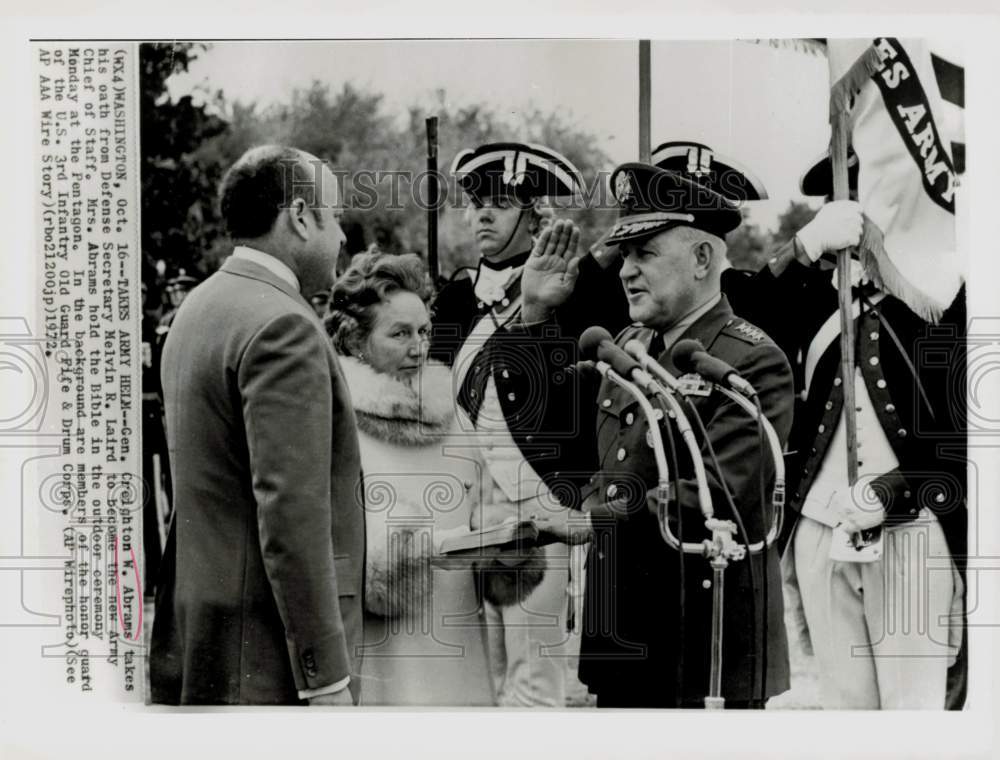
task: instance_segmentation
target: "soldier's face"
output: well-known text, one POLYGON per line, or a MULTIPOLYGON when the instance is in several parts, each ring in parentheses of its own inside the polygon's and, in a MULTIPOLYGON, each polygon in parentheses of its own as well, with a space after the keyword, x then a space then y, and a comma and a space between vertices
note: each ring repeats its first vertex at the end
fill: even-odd
POLYGON ((667 329, 696 306, 696 279, 695 274, 697 263, 694 247, 681 228, 673 228, 643 241, 623 244, 624 258, 620 276, 628 301, 630 318, 650 327, 660 330, 667 329))
POLYGON ((531 237, 528 223, 530 214, 522 212, 522 208, 508 198, 495 197, 484 199, 472 209, 473 230, 477 247, 482 257, 492 261, 499 261, 527 250, 531 245, 531 237))

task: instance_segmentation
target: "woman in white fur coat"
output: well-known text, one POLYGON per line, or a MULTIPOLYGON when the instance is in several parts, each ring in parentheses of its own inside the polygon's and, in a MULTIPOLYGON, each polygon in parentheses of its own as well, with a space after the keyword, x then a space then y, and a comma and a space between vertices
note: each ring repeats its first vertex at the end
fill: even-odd
POLYGON ((493 705, 495 701, 486 658, 485 633, 471 569, 432 569, 429 559, 446 535, 468 531, 471 513, 479 493, 479 473, 474 442, 464 441, 459 433, 449 368, 426 360, 430 322, 427 305, 431 290, 424 266, 416 255, 359 254, 334 286, 327 326, 337 349, 356 413, 365 488, 367 550, 364 649, 362 653, 362 705, 493 705))

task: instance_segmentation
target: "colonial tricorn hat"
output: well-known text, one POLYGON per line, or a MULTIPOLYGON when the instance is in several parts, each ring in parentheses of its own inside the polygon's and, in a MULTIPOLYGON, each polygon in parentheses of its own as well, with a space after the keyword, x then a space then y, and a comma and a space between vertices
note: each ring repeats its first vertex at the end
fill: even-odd
POLYGON ((610 178, 611 190, 620 207, 618 219, 604 242, 609 245, 645 238, 681 225, 689 226, 722 237, 741 224, 741 214, 735 203, 704 185, 695 182, 680 174, 643 163, 625 163, 616 168, 610 178))
POLYGON ((583 187, 583 182, 579 171, 569 160, 557 152, 541 145, 510 142, 500 142, 481 145, 475 149, 459 152, 452 165, 452 171, 457 177, 458 183, 475 203, 490 197, 506 196, 527 205, 537 198, 571 196, 583 187))
MULTIPOLYGON (((825 151, 818 159, 805 173, 800 180, 800 190, 803 195, 810 196, 833 196, 832 164, 829 155, 829 151, 825 151)), ((858 180, 859 160, 853 149, 849 147, 847 155, 848 183, 850 189, 856 189, 858 180)))
POLYGON ((768 198, 767 192, 760 180, 740 163, 717 152, 703 144, 691 141, 664 142, 652 152, 652 163, 662 169, 675 172, 707 186, 724 197, 737 202, 764 200, 768 198))

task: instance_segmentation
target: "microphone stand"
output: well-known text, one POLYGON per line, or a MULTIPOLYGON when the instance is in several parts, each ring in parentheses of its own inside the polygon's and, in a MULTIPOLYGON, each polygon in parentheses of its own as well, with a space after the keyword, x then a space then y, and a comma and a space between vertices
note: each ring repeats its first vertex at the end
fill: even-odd
POLYGON ((692 553, 701 553, 708 558, 713 574, 713 605, 709 693, 705 698, 705 709, 723 709, 725 700, 721 695, 724 584, 724 572, 730 561, 743 559, 747 550, 755 555, 771 545, 780 533, 785 495, 785 477, 784 462, 779 439, 772 425, 756 406, 734 391, 717 385, 718 390, 758 420, 764 428, 775 464, 776 475, 772 498, 773 516, 769 530, 764 541, 742 546, 734 540, 736 526, 733 521, 714 520, 703 460, 689 422, 674 394, 682 391, 676 378, 645 352, 645 347, 640 344, 628 351, 644 369, 666 385, 674 393, 669 393, 654 380, 649 385, 669 416, 675 417, 680 432, 688 447, 695 470, 701 508, 706 517, 706 527, 712 534, 711 542, 706 541, 703 551, 695 552, 690 549, 698 544, 682 544, 672 533, 667 522, 665 502, 658 502, 658 509, 661 533, 668 544, 673 548, 692 553))
MULTIPOLYGON (((715 710, 724 709, 725 701, 721 694, 722 680, 724 592, 724 573, 730 561, 738 561, 745 556, 745 547, 734 540, 736 525, 732 521, 715 518, 703 460, 689 420, 676 398, 653 379, 650 385, 666 416, 675 418, 681 436, 688 448, 694 468, 699 497, 699 505, 704 516, 706 529, 712 533, 712 539, 697 543, 681 541, 670 529, 667 512, 667 501, 658 496, 657 507, 661 535, 671 548, 689 554, 697 554, 707 558, 712 569, 713 581, 709 690, 704 699, 705 708, 715 710)), ((650 422, 654 440, 661 434, 654 422, 650 422)))

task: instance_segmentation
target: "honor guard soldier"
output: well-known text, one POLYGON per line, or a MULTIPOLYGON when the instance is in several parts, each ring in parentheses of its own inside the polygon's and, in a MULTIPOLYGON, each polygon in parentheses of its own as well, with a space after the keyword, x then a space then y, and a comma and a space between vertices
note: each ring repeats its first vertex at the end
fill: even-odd
MULTIPOLYGON (((592 449, 578 440, 578 402, 566 366, 576 360, 578 335, 590 324, 622 325, 626 315, 619 300, 616 311, 602 308, 606 293, 617 286, 616 270, 591 256, 581 262, 578 288, 557 311, 561 330, 553 334, 545 355, 535 341, 526 341, 521 323, 521 275, 537 234, 548 219, 540 203, 546 198, 570 198, 582 188, 581 174, 565 157, 546 147, 504 141, 459 153, 451 167, 472 205, 468 212, 480 259, 473 276, 458 276, 442 289, 434 305, 431 355, 454 367, 455 389, 484 462, 486 523, 535 510, 541 501, 554 498, 567 507, 578 507, 583 465, 594 456, 592 449), (544 357, 554 355, 558 361, 545 364, 544 357)), ((484 602, 490 640, 490 655, 500 706, 564 706, 566 693, 568 548, 555 543, 521 566, 504 570, 493 567, 482 573, 484 602)))
MULTIPOLYGON (((859 243, 866 220, 855 200, 829 202, 754 275, 741 273, 728 283, 735 308, 777 336, 789 357, 797 357, 796 385, 801 399, 790 441, 786 568, 789 573, 789 605, 804 647, 814 649, 819 665, 822 706, 845 709, 939 709, 960 706, 963 696, 962 661, 947 679, 946 670, 961 648, 966 516, 965 306, 963 289, 937 325, 926 323, 895 296, 873 285, 854 253, 852 289, 856 336, 854 377, 858 448, 847 452, 834 252, 859 243), (847 456, 856 457, 860 481, 852 489, 847 483, 847 456)), ((826 155, 805 173, 799 187, 805 195, 832 196, 832 169, 826 155)), ((859 161, 851 156, 848 179, 855 194, 859 161)))
MULTIPOLYGON (((658 486, 658 473, 642 408, 635 398, 607 380, 580 394, 588 399, 580 409, 599 460, 585 497, 583 517, 552 510, 537 516, 541 529, 571 543, 590 541, 579 677, 597 697, 598 707, 701 707, 709 689, 713 572, 704 557, 684 556, 668 546, 647 497, 658 486)), ((629 163, 616 168, 610 181, 621 213, 606 242, 619 247, 624 257, 619 276, 634 324, 619 335, 616 344, 637 340, 669 372, 680 375, 671 359, 671 348, 682 338, 696 339, 755 387, 764 413, 784 442, 792 422, 792 378, 785 355, 761 330, 735 316, 719 286, 726 253, 723 237, 742 222, 738 206, 709 187, 652 165, 629 163)), ((761 707, 767 698, 788 689, 789 672, 778 557, 774 550, 733 561, 725 571, 723 628, 722 693, 727 707, 761 707)), ((734 521, 733 504, 746 530, 739 543, 762 542, 769 527, 761 490, 768 492, 776 470, 768 453, 760 451, 757 425, 748 414, 697 377, 684 378, 707 435, 698 434, 716 518, 734 521)), ((540 336, 574 277, 572 240, 555 228, 530 258, 524 277, 525 319, 528 333, 540 336)), ((701 511, 691 458, 677 448, 678 465, 668 511, 674 532, 685 542, 699 542, 709 537, 701 511)))

